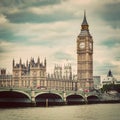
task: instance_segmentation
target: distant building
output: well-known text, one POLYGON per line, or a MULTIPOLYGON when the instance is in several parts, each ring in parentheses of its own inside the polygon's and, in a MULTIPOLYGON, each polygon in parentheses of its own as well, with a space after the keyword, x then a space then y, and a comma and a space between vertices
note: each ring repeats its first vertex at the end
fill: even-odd
POLYGON ((62 70, 62 66, 56 65, 55 65, 54 69, 54 73, 53 74, 54 78, 61 79, 62 79, 62 73, 63 75, 62 70))
POLYGON ((48 89, 52 89, 56 90, 60 89, 61 90, 75 90, 75 81, 73 80, 72 73, 72 68, 70 64, 68 64, 64 66, 64 70, 60 65, 55 65, 54 70, 55 71, 51 74, 48 74, 46 82, 47 86, 48 89))
POLYGON ((30 62, 26 61, 26 65, 22 63, 22 61, 20 58, 19 64, 15 64, 15 62, 13 59, 13 86, 18 87, 30 87, 40 89, 52 89, 59 90, 57 89, 66 90, 73 90, 74 88, 74 82, 72 80, 72 68, 70 64, 64 66, 64 69, 62 69, 62 67, 58 65, 55 65, 53 73, 54 74, 50 74, 46 75, 46 59, 44 60, 44 64, 41 62, 40 61, 39 57, 36 63, 34 60, 34 58, 31 58, 30 62))
POLYGON ((77 90, 75 74, 73 77, 72 74, 72 68, 71 64, 67 64, 62 68, 63 67, 59 65, 55 65, 54 68, 54 70, 52 74, 48 74, 47 76, 46 70, 47 64, 46 65, 46 60, 45 58, 44 63, 40 61, 39 56, 36 63, 33 57, 29 62, 27 61, 26 60, 26 64, 23 64, 21 59, 20 58, 19 63, 15 63, 15 61, 13 58, 13 64, 12 73, 13 71, 12 75, 6 75, 6 71, 5 69, 1 69, 0 76, 0 87, 21 87, 34 88, 38 89, 61 90, 77 90))
POLYGON ((94 87, 95 89, 99 89, 103 87, 103 85, 110 84, 120 84, 120 76, 113 76, 112 72, 110 69, 105 77, 104 75, 101 76, 93 76, 94 83, 94 87))
POLYGON ((12 86, 13 82, 12 84, 12 75, 10 75, 6 74, 6 69, 2 68, 1 70, 0 68, 0 87, 8 87, 12 86))
POLYGON ((0 75, 6 75, 6 70, 7 69, 4 68, 0 69, 0 75))
POLYGON ((32 88, 40 86, 46 86, 45 79, 46 81, 46 60, 45 58, 44 63, 42 62, 40 62, 39 56, 36 63, 34 59, 35 58, 30 58, 32 59, 28 62, 27 60, 25 65, 24 63, 23 65, 21 58, 18 64, 17 62, 15 65, 15 60, 13 60, 13 86, 20 87, 34 87, 32 88))
POLYGON ((101 76, 101 84, 102 86, 106 84, 120 84, 120 77, 116 76, 117 77, 114 77, 111 71, 112 70, 109 70, 107 76, 101 76))

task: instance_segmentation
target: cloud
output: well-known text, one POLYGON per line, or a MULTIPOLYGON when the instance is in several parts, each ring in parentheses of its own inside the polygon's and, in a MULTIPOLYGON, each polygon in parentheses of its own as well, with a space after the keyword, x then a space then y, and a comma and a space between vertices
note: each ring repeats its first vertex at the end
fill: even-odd
POLYGON ((5 49, 1 47, 0 48, 0 53, 4 53, 7 52, 6 49, 5 49))
MULTIPOLYGON (((60 4, 65 0, 28 0, 30 1, 24 0, 8 0, 10 1, 6 0, 1 0, 0 3, 0 8, 1 6, 0 10, 1 10, 0 12, 2 13, 13 14, 21 12, 28 10, 32 10, 33 8, 33 11, 37 9, 42 8, 44 9, 44 7, 49 6, 58 5, 56 4, 60 4)), ((45 11, 44 12, 45 14, 45 11)))
POLYGON ((102 44, 103 45, 107 46, 109 48, 118 47, 119 49, 120 43, 120 38, 110 38, 108 39, 103 41, 102 44))
MULTIPOLYGON (((19 23, 29 22, 38 23, 43 22, 47 20, 51 22, 52 20, 55 21, 57 17, 56 16, 55 18, 53 13, 52 17, 48 16, 43 16, 50 11, 51 11, 50 9, 46 11, 46 9, 44 8, 51 7, 53 5, 59 4, 65 0, 28 0, 30 1, 22 0, 1 0, 0 5, 1 9, 0 7, 0 13, 1 13, 9 20, 11 21, 9 22, 16 23, 14 22, 19 23), (37 11, 41 13, 43 12, 44 15, 38 16, 40 15, 36 15, 37 11), (51 18, 50 20, 48 19, 51 18)), ((61 18, 64 19, 66 19, 62 17, 64 16, 61 15, 61 18)), ((59 15, 58 17, 60 18, 59 15)))
POLYGON ((60 60, 65 59, 72 59, 72 56, 69 54, 64 52, 58 51, 54 54, 54 57, 57 59, 62 59, 60 60))
POLYGON ((52 13, 48 15, 46 14, 42 14, 40 15, 25 11, 22 12, 11 14, 6 13, 4 14, 8 20, 12 23, 45 23, 59 21, 63 21, 71 19, 75 19, 76 17, 73 15, 75 14, 69 13, 64 12, 66 11, 61 12, 63 11, 57 11, 59 12, 52 13))
POLYGON ((95 74, 93 75, 101 75, 99 74, 103 75, 107 75, 107 72, 110 70, 114 71, 115 74, 119 74, 119 69, 118 71, 119 65, 118 67, 115 63, 114 65, 112 62, 105 61, 107 62, 102 62, 102 64, 101 64, 98 62, 94 62, 95 65, 93 73, 95 74))
POLYGON ((107 45, 107 43, 102 43, 102 45, 99 45, 95 46, 94 51, 94 58, 93 56, 94 63, 93 61, 94 67, 94 75, 104 74, 105 75, 109 69, 110 69, 116 73, 114 74, 119 74, 120 61, 119 58, 119 49, 120 51, 119 45, 115 46, 117 45, 114 46, 114 45, 115 44, 111 45, 111 40, 109 44, 109 41, 107 45))
POLYGON ((6 41, 12 41, 10 42, 14 41, 12 42, 16 41, 16 37, 15 37, 13 32, 7 29, 0 29, 0 38, 5 40, 6 41))
POLYGON ((0 28, 0 33, 1 31, 0 36, 0 41, 16 42, 21 43, 22 43, 23 40, 25 42, 27 39, 27 37, 23 36, 16 36, 14 32, 13 32, 8 29, 6 30, 7 29, 3 29, 1 30, 0 28))
POLYGON ((106 20, 106 24, 107 24, 115 29, 116 29, 120 28, 120 13, 119 15, 120 11, 119 7, 120 5, 120 1, 118 0, 113 1, 115 0, 113 0, 109 0, 111 1, 107 1, 99 4, 99 7, 97 4, 98 9, 95 9, 97 10, 93 12, 98 16, 99 16, 99 18, 104 20, 105 22, 106 20))
POLYGON ((0 24, 4 24, 5 23, 9 21, 5 18, 7 17, 2 14, 0 14, 0 24))
POLYGON ((11 0, 12 3, 9 5, 13 5, 15 7, 4 7, 7 3, 6 1, 3 5, 3 9, 2 7, 1 10, 8 20, 13 23, 39 23, 61 21, 67 21, 71 19, 75 19, 79 18, 82 11, 80 11, 79 9, 81 5, 81 9, 83 10, 82 8, 82 4, 86 4, 90 2, 92 0, 88 0, 85 2, 80 2, 77 0, 74 2, 70 0, 50 0, 52 1, 46 0, 38 0, 34 1, 32 0, 28 2, 26 2, 23 0, 19 0, 15 2, 15 0, 11 0), (21 6, 24 5, 24 7, 18 7, 21 6))
POLYGON ((6 0, 1 0, 0 5, 0 6, 9 7, 14 6, 12 7, 17 6, 23 6, 24 4, 25 7, 30 6, 41 6, 52 5, 61 3, 62 0, 28 0, 30 1, 22 0, 8 0, 10 1, 6 0))

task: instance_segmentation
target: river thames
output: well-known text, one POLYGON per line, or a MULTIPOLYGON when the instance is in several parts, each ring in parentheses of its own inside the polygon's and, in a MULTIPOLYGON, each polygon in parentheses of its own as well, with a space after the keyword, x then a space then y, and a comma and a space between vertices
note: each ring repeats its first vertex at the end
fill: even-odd
POLYGON ((63 106, 45 107, 36 107, 18 108, 0 108, 0 120, 119 120, 120 118, 120 104, 93 104, 89 105, 81 105, 67 106, 63 106))

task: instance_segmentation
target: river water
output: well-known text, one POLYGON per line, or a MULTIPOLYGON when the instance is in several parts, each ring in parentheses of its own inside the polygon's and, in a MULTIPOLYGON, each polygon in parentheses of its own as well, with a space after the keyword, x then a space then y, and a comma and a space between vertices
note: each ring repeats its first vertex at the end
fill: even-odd
POLYGON ((0 120, 120 120, 120 104, 92 104, 90 105, 83 105, 67 106, 63 106, 45 107, 35 107, 17 108, 0 108, 0 120))

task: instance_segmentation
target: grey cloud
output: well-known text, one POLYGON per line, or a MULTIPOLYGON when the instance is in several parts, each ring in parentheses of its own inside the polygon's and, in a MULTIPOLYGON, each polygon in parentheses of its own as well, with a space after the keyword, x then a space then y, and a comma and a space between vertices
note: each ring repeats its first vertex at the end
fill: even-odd
POLYGON ((26 6, 24 7, 31 6, 39 6, 52 5, 61 3, 63 0, 0 0, 0 6, 9 7, 14 6, 18 6, 16 7, 21 6, 26 6))
POLYGON ((6 42, 0 39, 0 57, 2 53, 2 55, 9 52, 10 52, 11 45, 9 45, 9 42, 6 42), (4 45, 4 43, 5 43, 5 44, 4 45))
POLYGON ((116 61, 120 61, 120 56, 116 56, 115 59, 116 61))
POLYGON ((56 59, 62 59, 60 60, 68 59, 72 59, 72 56, 70 54, 59 51, 54 54, 54 55, 56 59))
POLYGON ((4 53, 8 51, 7 50, 1 47, 0 48, 0 53, 4 53))
POLYGON ((2 39, 6 41, 12 41, 10 42, 14 41, 14 33, 10 30, 7 28, 0 28, 0 39, 2 39))
POLYGON ((1 0, 0 5, 0 10, 2 14, 6 17, 6 19, 12 23, 43 23, 59 21, 63 21, 71 19, 74 19, 78 17, 76 16, 72 13, 64 10, 55 11, 54 13, 48 14, 44 14, 40 15, 32 13, 28 11, 27 12, 27 8, 36 7, 49 6, 47 5, 61 4, 59 3, 63 2, 67 0, 32 0, 28 1, 24 0, 1 0), (15 9, 16 8, 18 9, 15 9))
POLYGON ((114 65, 108 61, 105 61, 105 62, 101 64, 96 61, 94 61, 94 70, 93 68, 94 72, 94 75, 96 75, 96 73, 99 73, 99 75, 103 75, 106 74, 107 76, 107 73, 110 69, 114 71, 118 66, 114 65))
POLYGON ((94 13, 101 18, 106 21, 106 23, 110 25, 111 27, 116 28, 120 28, 120 2, 113 2, 115 3, 112 2, 110 3, 105 3, 102 7, 101 5, 99 9, 99 6, 98 8, 94 13))
POLYGON ((106 46, 110 48, 117 46, 120 46, 120 39, 118 38, 110 38, 108 39, 103 41, 101 44, 106 46))
POLYGON ((0 42, 2 40, 3 42, 3 40, 7 42, 17 42, 22 43, 24 40, 24 44, 25 42, 28 38, 25 36, 18 36, 14 33, 16 32, 11 30, 12 29, 6 28, 0 28, 0 40, 1 38, 0 42))
MULTIPOLYGON (((16 17, 18 16, 14 13, 18 13, 18 15, 19 15, 25 12, 27 8, 34 7, 39 7, 46 6, 50 5, 48 6, 52 5, 59 4, 65 0, 0 0, 0 13, 6 15, 6 14, 10 16, 11 15, 12 17, 16 17), (16 16, 13 15, 15 14, 16 16)), ((24 13, 23 16, 24 18, 24 13)))
POLYGON ((59 21, 63 21, 71 19, 75 19, 75 18, 74 14, 70 13, 62 12, 58 11, 60 12, 53 13, 49 15, 38 15, 28 12, 21 12, 13 14, 6 14, 8 13, 4 14, 9 21, 13 23, 44 23, 59 21))

